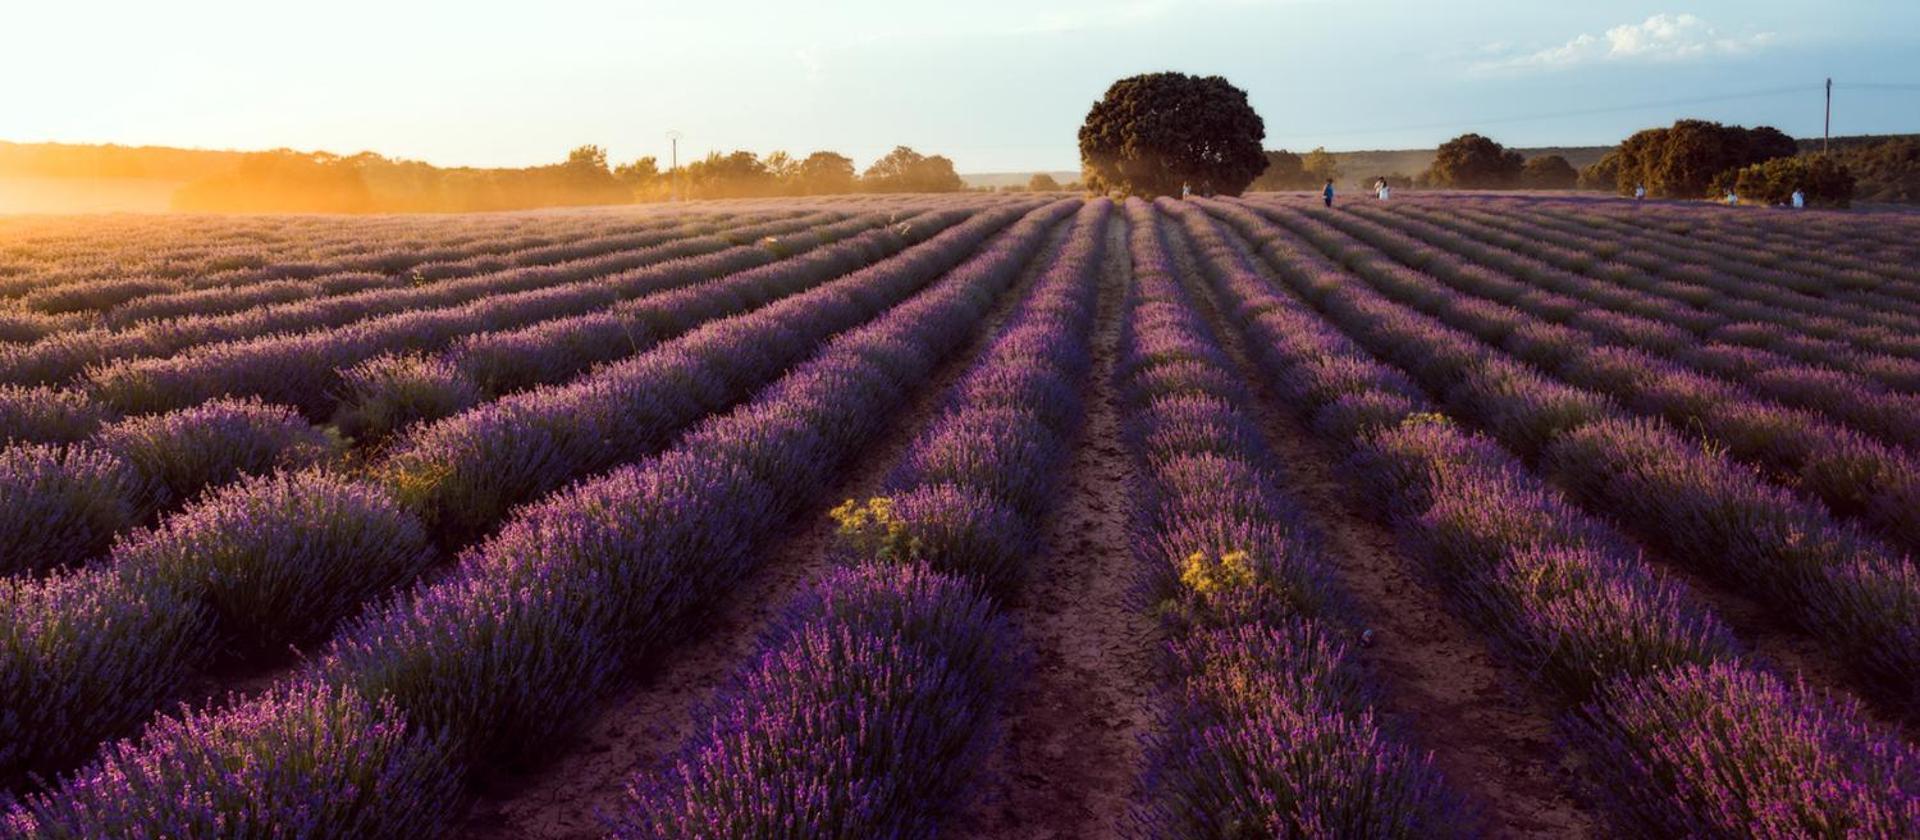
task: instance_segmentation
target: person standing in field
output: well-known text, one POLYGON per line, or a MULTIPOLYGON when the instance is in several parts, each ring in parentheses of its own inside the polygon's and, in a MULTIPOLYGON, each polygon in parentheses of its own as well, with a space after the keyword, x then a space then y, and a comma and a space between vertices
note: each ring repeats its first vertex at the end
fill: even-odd
POLYGON ((1795 209, 1803 209, 1805 206, 1805 197, 1804 193, 1800 188, 1796 188, 1791 195, 1791 206, 1795 209))
POLYGON ((1644 184, 1636 184, 1634 192, 1634 197, 1637 202, 1645 199, 1647 192, 1644 184))
POLYGON ((1322 193, 1325 206, 1329 208, 1333 206, 1335 191, 1334 182, 1332 178, 1326 180, 1322 193))

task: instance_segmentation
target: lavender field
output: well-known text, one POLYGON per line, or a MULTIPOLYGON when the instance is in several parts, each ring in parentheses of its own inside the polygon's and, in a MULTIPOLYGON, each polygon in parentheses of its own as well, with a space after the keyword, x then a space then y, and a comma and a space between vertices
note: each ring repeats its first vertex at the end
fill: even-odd
POLYGON ((1920 837, 1920 215, 1429 191, 1322 207, 1318 194, 1117 201, 1025 193, 747 200, 458 216, 0 216, 0 836, 184 838, 967 837, 1920 837))

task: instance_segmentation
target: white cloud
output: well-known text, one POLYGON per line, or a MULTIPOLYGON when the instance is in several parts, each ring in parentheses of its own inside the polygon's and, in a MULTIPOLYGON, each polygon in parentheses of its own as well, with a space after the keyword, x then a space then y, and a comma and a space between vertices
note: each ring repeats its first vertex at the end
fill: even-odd
POLYGON ((1652 62, 1672 62, 1715 56, 1728 56, 1749 53, 1776 41, 1774 33, 1764 32, 1733 35, 1722 33, 1703 19, 1690 13, 1652 15, 1643 22, 1612 27, 1602 35, 1580 34, 1564 44, 1530 53, 1480 63, 1476 68, 1484 70, 1563 67, 1589 63, 1637 61, 1652 62))

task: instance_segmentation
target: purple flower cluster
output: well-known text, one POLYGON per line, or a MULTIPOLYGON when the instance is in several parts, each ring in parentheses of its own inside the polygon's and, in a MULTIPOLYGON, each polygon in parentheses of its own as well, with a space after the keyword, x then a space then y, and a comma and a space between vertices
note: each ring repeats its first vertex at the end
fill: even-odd
MULTIPOLYGON (((511 269, 416 287, 384 288, 253 309, 226 315, 189 317, 135 325, 124 331, 100 329, 62 332, 29 346, 0 348, 0 381, 24 384, 58 384, 82 376, 105 381, 156 365, 160 359, 187 351, 202 352, 202 345, 252 347, 255 339, 270 341, 288 334, 335 330, 358 322, 405 315, 420 309, 452 309, 498 297, 520 297, 532 292, 626 274, 657 263, 726 250, 733 242, 716 236, 685 236, 687 228, 662 229, 651 247, 553 265, 511 269), (132 364, 146 358, 146 365, 132 364)), ((839 215, 793 217, 790 213, 785 220, 750 219, 741 231, 756 238, 821 224, 839 215)), ((711 230, 695 221, 692 232, 711 230)))
POLYGON ((8 614, 20 622, 0 652, 0 670, 22 681, 18 691, 0 691, 0 740, 20 745, 20 763, 0 762, 0 785, 11 786, 24 771, 52 772, 85 755, 85 749, 140 722, 220 651, 252 659, 319 638, 363 603, 417 576, 435 558, 423 527, 376 488, 323 472, 301 472, 258 478, 225 487, 155 527, 123 538, 102 568, 12 584, 6 595, 8 614))
POLYGON ((338 451, 333 441, 289 410, 252 401, 220 400, 170 414, 119 420, 97 430, 87 443, 66 446, 16 445, 0 451, 0 571, 11 572, 85 563, 103 552, 116 534, 139 523, 153 512, 184 503, 204 488, 279 468, 307 466, 330 458, 338 451))
MULTIPOLYGON (((1118 382, 1126 404, 1135 410, 1127 435, 1146 483, 1136 514, 1147 594, 1174 634, 1170 654, 1171 698, 1146 785, 1153 795, 1142 816, 1155 836, 1437 836, 1460 829, 1452 798, 1431 764, 1378 728, 1340 637, 1347 635, 1314 533, 1301 522, 1298 505, 1277 488, 1270 455, 1246 409, 1250 396, 1182 286, 1155 207, 1134 199, 1127 205, 1135 282, 1124 325, 1118 382)), ((1198 213, 1169 203, 1174 214, 1198 213)))
POLYGON ((289 409, 249 399, 219 399, 166 414, 127 418, 103 427, 92 437, 93 444, 127 462, 152 485, 158 507, 165 507, 187 502, 205 488, 217 487, 248 475, 261 475, 277 469, 297 469, 327 461, 338 453, 338 443, 289 409))
POLYGON ((1726 631, 1682 589, 1652 576, 1624 541, 1562 500, 1510 455, 1431 413, 1398 373, 1365 355, 1364 344, 1411 370, 1440 370, 1427 360, 1455 355, 1439 327, 1381 307, 1325 259, 1239 205, 1214 203, 1207 207, 1259 245, 1260 256, 1296 291, 1350 331, 1359 343, 1334 329, 1295 298, 1273 292, 1235 241, 1197 211, 1183 211, 1188 228, 1205 247, 1210 275, 1269 375, 1338 442, 1353 448, 1355 467, 1393 513, 1392 522, 1415 553, 1432 564, 1465 610, 1576 707, 1568 718, 1577 745, 1608 755, 1609 788, 1633 803, 1615 802, 1614 816, 1636 830, 1661 836, 1675 825, 1732 827, 1720 817, 1730 810, 1769 815, 1786 834, 1827 832, 1833 825, 1885 825, 1878 815, 1914 813, 1914 757, 1898 735, 1867 723, 1853 706, 1824 706, 1804 692, 1777 691, 1778 679, 1742 662, 1726 631), (1765 718, 1769 726, 1719 728, 1713 740, 1663 722, 1667 708, 1686 708, 1690 674, 1715 674, 1753 689, 1731 718, 1765 718), (1364 387, 1392 393, 1399 417, 1384 412, 1362 426, 1325 421, 1364 387), (1781 746, 1773 739, 1782 731, 1821 731, 1851 742, 1848 761, 1833 761, 1781 746), (1342 355, 1352 363, 1330 367, 1326 359, 1342 355))
POLYGON ((0 445, 10 445, 15 442, 61 444, 78 442, 92 435, 103 424, 119 418, 118 414, 83 392, 58 388, 0 385, 0 445))
POLYGON ((130 464, 108 452, 84 445, 58 446, 31 444, 9 446, 0 451, 0 574, 11 574, 83 562, 105 550, 117 533, 136 524, 147 508, 143 503, 150 485, 130 464))
POLYGON ((31 797, 0 821, 0 834, 40 838, 100 838, 275 837, 298 838, 442 837, 463 800, 459 774, 438 737, 406 722, 388 702, 371 703, 342 688, 296 682, 227 709, 159 719, 138 740, 111 744, 94 773, 71 780, 57 797, 31 797))
POLYGON ((986 736, 1014 666, 1010 633, 982 593, 964 579, 909 564, 866 564, 833 572, 788 608, 788 615, 765 640, 752 665, 708 704, 702 733, 654 783, 636 782, 630 789, 630 804, 610 829, 617 838, 739 837, 902 837, 931 835, 994 740, 986 736))
MULTIPOLYGON (((599 309, 622 300, 681 287, 719 273, 728 273, 774 261, 777 252, 759 244, 731 246, 728 240, 712 237, 678 240, 624 257, 639 266, 619 273, 594 273, 603 267, 545 268, 523 270, 546 279, 521 291, 501 290, 473 279, 475 287, 451 298, 465 301, 437 307, 414 302, 383 304, 377 317, 354 317, 343 325, 211 343, 196 341, 183 351, 166 357, 123 359, 91 368, 85 382, 104 401, 127 413, 145 413, 189 406, 220 395, 250 395, 295 406, 314 419, 331 417, 340 388, 339 370, 384 352, 433 350, 467 334, 510 328, 599 309)), ((765 234, 793 232, 816 224, 818 220, 803 219, 759 227, 765 234)))

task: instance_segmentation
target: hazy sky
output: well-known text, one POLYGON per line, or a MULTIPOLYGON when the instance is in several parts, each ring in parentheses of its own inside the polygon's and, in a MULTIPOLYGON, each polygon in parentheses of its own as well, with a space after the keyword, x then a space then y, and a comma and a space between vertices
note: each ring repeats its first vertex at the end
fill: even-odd
POLYGON ((1267 147, 1354 149, 1429 146, 1467 129, 1514 145, 1599 144, 1682 115, 1774 125, 1800 137, 1820 133, 1822 77, 1836 78, 1835 133, 1920 132, 1920 0, 1618 2, 1390 0, 966 0, 962 2, 753 0, 535 0, 531 2, 376 0, 294 3, 281 0, 0 0, 0 139, 140 143, 226 148, 300 147, 349 152, 365 149, 444 164, 515 165, 556 161, 574 144, 601 143, 619 160, 667 152, 666 131, 682 131, 681 159, 715 149, 841 150, 862 165, 897 143, 952 157, 963 171, 1077 169, 1075 132, 1087 109, 1115 77, 1166 69, 1225 76, 1246 90, 1268 126, 1267 147))

